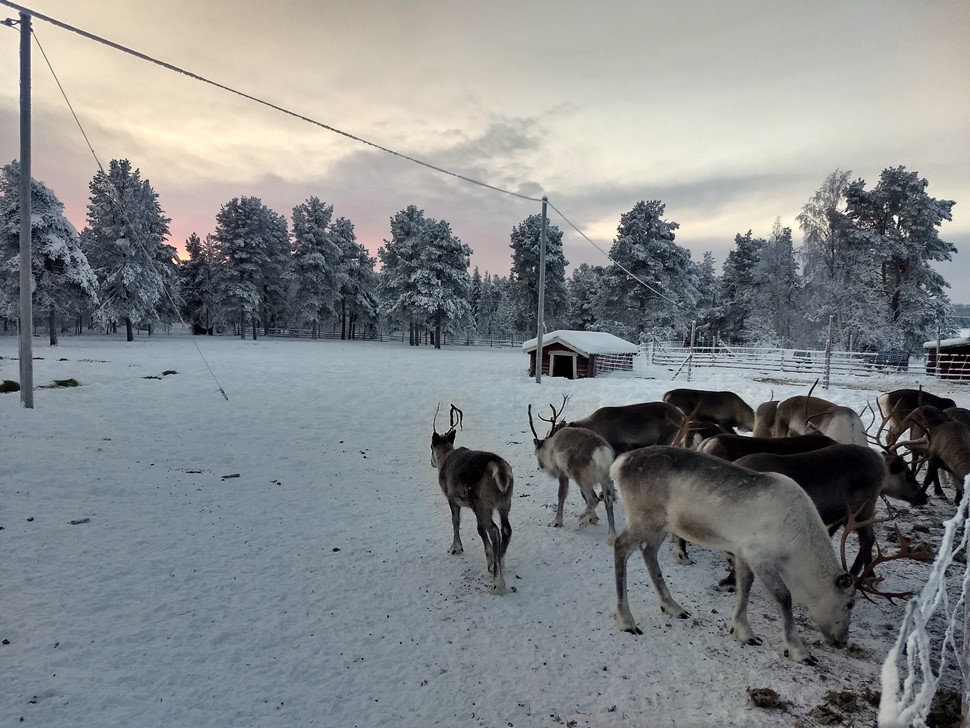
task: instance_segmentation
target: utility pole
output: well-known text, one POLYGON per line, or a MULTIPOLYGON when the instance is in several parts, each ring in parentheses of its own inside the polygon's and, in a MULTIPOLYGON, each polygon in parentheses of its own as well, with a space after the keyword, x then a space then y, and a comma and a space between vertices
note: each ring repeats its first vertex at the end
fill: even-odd
POLYGON ((547 196, 542 196, 542 203, 539 266, 538 295, 537 330, 536 367, 535 372, 536 383, 541 383, 543 356, 544 306, 545 265, 547 227, 547 196))
POLYGON ((20 186, 20 299, 19 344, 21 400, 24 407, 33 409, 32 332, 32 316, 31 299, 32 295, 31 208, 31 90, 30 51, 31 19, 28 13, 20 12, 20 186))

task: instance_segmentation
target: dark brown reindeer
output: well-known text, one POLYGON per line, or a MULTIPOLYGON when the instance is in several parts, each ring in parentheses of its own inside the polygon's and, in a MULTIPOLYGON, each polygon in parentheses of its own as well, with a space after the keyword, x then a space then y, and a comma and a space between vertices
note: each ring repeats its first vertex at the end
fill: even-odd
POLYGON ((431 442, 431 464, 437 468, 439 484, 447 499, 451 512, 454 536, 450 554, 461 554, 463 549, 460 537, 460 508, 465 507, 475 512, 478 532, 483 541, 488 570, 492 577, 491 592, 501 596, 506 590, 503 569, 504 558, 511 536, 509 517, 513 487, 513 476, 510 465, 502 458, 494 453, 454 447, 456 429, 462 426, 463 413, 452 404, 449 415, 451 429, 440 435, 436 430, 436 409, 431 442), (502 529, 491 518, 494 511, 498 512, 502 529))
POLYGON ((783 455, 807 452, 836 444, 835 440, 819 432, 813 432, 808 434, 784 437, 764 437, 721 434, 704 441, 698 449, 702 452, 733 462, 744 456, 759 453, 770 453, 783 455))
MULTIPOLYGON (((887 496, 917 506, 926 505, 927 499, 911 470, 902 457, 888 451, 878 452, 869 447, 838 444, 809 452, 788 455, 756 454, 743 457, 736 461, 737 465, 761 472, 776 472, 790 477, 802 487, 812 500, 832 536, 845 523, 849 511, 866 520, 873 517, 878 496, 887 496)), ((856 576, 872 559, 872 549, 875 542, 875 533, 870 525, 857 528, 859 544, 858 553, 849 571, 856 576)))
POLYGON ((921 406, 926 405, 943 410, 957 406, 954 400, 929 393, 921 388, 917 389, 903 388, 880 394, 876 400, 884 421, 889 423, 887 441, 890 446, 894 444, 898 438, 907 428, 904 424, 909 414, 921 406))
POLYGON ((672 444, 681 432, 687 418, 679 408, 660 401, 620 406, 610 406, 599 408, 586 418, 568 423, 560 423, 560 427, 581 427, 591 430, 606 440, 617 455, 638 448, 656 444, 667 445, 672 444))
POLYGON ((970 430, 960 422, 953 419, 944 412, 935 407, 924 405, 909 413, 903 423, 901 432, 909 429, 913 439, 897 443, 900 447, 905 446, 918 455, 920 464, 926 462, 927 474, 922 486, 924 492, 933 484, 935 494, 945 498, 939 475, 941 469, 954 479, 956 504, 962 501, 964 480, 970 472, 970 430))
POLYGON ((617 604, 613 619, 618 629, 641 634, 631 613, 627 595, 626 565, 631 552, 640 549, 664 614, 686 619, 690 615, 671 596, 660 570, 656 554, 668 532, 704 546, 734 553, 738 575, 737 601, 731 621, 732 638, 746 644, 762 644, 747 621, 748 594, 756 574, 778 603, 784 626, 785 655, 794 661, 817 664, 796 631, 792 608, 793 600, 806 605, 820 631, 831 644, 845 646, 856 592, 852 576, 840 567, 825 526, 807 493, 790 478, 772 473, 759 473, 695 451, 672 447, 647 447, 619 456, 610 470, 627 511, 627 524, 614 543, 617 604))
POLYGON ((574 480, 579 487, 587 507, 579 519, 579 528, 598 522, 595 510, 600 499, 595 490, 596 485, 600 485, 608 521, 608 542, 612 544, 616 537, 613 505, 615 498, 612 482, 609 476, 609 469, 614 459, 614 452, 606 440, 589 429, 571 426, 557 426, 557 420, 561 415, 568 399, 564 394, 562 407, 557 411, 551 404, 552 414, 551 419, 539 418, 551 425, 546 438, 540 438, 533 423, 530 404, 528 408, 529 423, 534 437, 535 453, 540 469, 558 479, 558 503, 555 517, 551 525, 555 527, 563 527, 563 509, 570 479, 574 480))
POLYGON ((774 426, 777 414, 778 400, 770 400, 758 405, 755 411, 755 422, 752 435, 756 437, 772 437, 774 432, 774 426))
POLYGON ((662 396, 662 401, 677 407, 693 420, 713 422, 720 426, 726 432, 733 433, 738 428, 748 431, 754 430, 755 414, 751 407, 736 393, 729 391, 712 391, 681 388, 668 391, 662 396))

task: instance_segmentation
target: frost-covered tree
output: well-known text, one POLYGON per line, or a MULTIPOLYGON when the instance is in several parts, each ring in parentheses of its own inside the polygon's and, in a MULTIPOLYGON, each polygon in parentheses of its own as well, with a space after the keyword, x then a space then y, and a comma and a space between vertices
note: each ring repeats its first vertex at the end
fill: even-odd
POLYGON ((271 316, 283 296, 282 279, 288 247, 287 225, 285 218, 266 207, 259 198, 253 197, 234 198, 222 206, 216 217, 216 229, 212 236, 222 263, 223 277, 223 296, 228 306, 237 311, 240 337, 245 339, 247 316, 251 318, 253 340, 257 337, 258 316, 271 316))
POLYGON ((413 280, 416 307, 435 328, 434 347, 440 350, 442 329, 446 328, 452 332, 460 325, 467 323, 470 314, 469 295, 470 288, 469 263, 471 249, 454 235, 448 221, 429 219, 422 230, 420 251, 421 265, 413 280))
MULTIPOLYGON (((535 332, 538 310, 539 263, 542 221, 541 215, 533 214, 514 227, 511 234, 512 264, 510 276, 518 298, 520 312, 516 324, 520 331, 535 332)), ((567 314, 568 302, 565 281, 565 268, 568 263, 564 256, 561 231, 558 227, 547 223, 545 265, 544 320, 549 328, 558 328, 557 322, 567 314)))
POLYGON ((771 234, 760 249, 753 273, 754 285, 752 292, 753 307, 745 327, 745 338, 749 343, 778 346, 792 346, 796 311, 800 291, 797 264, 795 259, 791 229, 776 221, 771 234))
POLYGON ((568 303, 568 326, 575 330, 596 330, 598 325, 595 307, 596 302, 600 296, 600 290, 605 272, 603 266, 593 266, 583 263, 573 270, 567 283, 568 303))
POLYGON ((316 197, 310 197, 307 201, 293 208, 292 219, 292 275, 297 287, 295 314, 302 320, 311 321, 313 339, 317 338, 319 321, 335 314, 335 304, 341 297, 341 288, 345 285, 347 273, 344 260, 344 252, 335 240, 331 230, 333 207, 322 202, 316 197))
POLYGON ((930 263, 950 260, 957 247, 939 238, 939 229, 943 221, 951 220, 954 201, 932 198, 926 193, 927 180, 901 166, 883 170, 876 187, 866 191, 864 179, 853 182, 846 188, 846 215, 853 225, 852 234, 855 239, 872 250, 888 312, 888 317, 900 342, 908 350, 916 350, 933 333, 950 305, 944 289, 949 285, 930 263))
POLYGON ((363 245, 357 243, 353 225, 348 219, 341 217, 334 221, 331 228, 333 237, 342 252, 341 265, 344 276, 340 291, 341 301, 341 338, 356 338, 360 329, 375 326, 378 317, 379 301, 377 296, 378 286, 378 275, 375 269, 376 260, 363 245))
POLYGON ((755 291, 759 283, 756 267, 762 249, 766 243, 763 239, 753 237, 750 229, 745 235, 737 234, 735 238, 735 249, 729 252, 722 269, 720 284, 719 302, 714 311, 713 320, 714 333, 718 333, 721 339, 737 344, 746 343, 746 334, 749 319, 756 308, 755 291))
POLYGON ((99 171, 90 183, 90 200, 87 211, 87 227, 81 237, 82 248, 99 279, 101 300, 100 318, 107 320, 124 320, 128 340, 133 341, 133 324, 158 320, 162 309, 175 300, 176 250, 165 242, 169 234, 169 220, 160 207, 157 194, 147 179, 143 180, 138 169, 132 170, 130 162, 126 160, 111 160, 107 172, 99 171))
POLYGON ((183 315, 191 324, 196 332, 200 330, 209 333, 221 318, 222 309, 220 297, 221 289, 220 281, 221 271, 218 247, 210 234, 201 240, 195 232, 186 240, 184 246, 189 258, 179 264, 179 276, 183 315))
POLYGON ((650 331, 666 337, 686 329, 692 316, 696 297, 696 268, 691 260, 689 251, 675 243, 675 232, 680 225, 663 219, 665 205, 658 201, 640 201, 628 212, 621 215, 618 231, 610 252, 614 264, 606 268, 596 311, 598 319, 607 327, 617 329, 614 333, 636 340, 640 334, 650 331))
MULTIPOLYGON (((41 182, 31 179, 31 260, 32 284, 31 303, 34 316, 47 318, 50 345, 57 345, 57 318, 97 303, 97 279, 80 247, 78 232, 64 215, 64 207, 53 191, 41 182)), ((19 162, 14 161, 0 169, 0 315, 13 319, 19 317, 20 297, 20 229, 21 219, 19 162)))
POLYGON ((419 328, 422 314, 417 304, 417 296, 414 287, 414 280, 421 268, 422 232, 428 221, 423 212, 412 204, 390 218, 391 237, 377 252, 382 265, 380 276, 380 286, 381 314, 392 320, 409 325, 410 345, 420 344, 419 328))

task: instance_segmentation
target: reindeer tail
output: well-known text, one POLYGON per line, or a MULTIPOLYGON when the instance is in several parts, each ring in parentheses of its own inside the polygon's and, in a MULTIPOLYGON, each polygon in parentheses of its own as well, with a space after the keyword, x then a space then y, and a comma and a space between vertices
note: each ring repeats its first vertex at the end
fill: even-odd
POLYGON ((513 476, 510 465, 503 460, 494 460, 489 466, 494 481, 502 493, 506 493, 512 490, 513 484, 513 476))
POLYGON ((605 473, 609 471, 614 461, 614 451, 607 445, 601 445, 592 453, 592 460, 596 467, 599 471, 605 473))

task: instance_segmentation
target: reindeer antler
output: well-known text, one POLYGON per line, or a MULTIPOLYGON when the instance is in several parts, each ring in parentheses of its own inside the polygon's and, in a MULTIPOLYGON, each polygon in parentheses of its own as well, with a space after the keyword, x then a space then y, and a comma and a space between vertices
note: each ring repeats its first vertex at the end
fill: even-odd
MULTIPOLYGON (((550 423, 550 430, 547 436, 548 438, 557 431, 557 420, 563 412, 568 401, 569 396, 564 393, 563 395, 563 402, 558 412, 553 404, 549 404, 552 411, 552 417, 549 419, 543 418, 537 414, 538 418, 546 422, 550 423)), ((531 423, 531 411, 530 413, 530 425, 531 423)), ((560 430, 562 426, 560 422, 560 430)), ((534 427, 532 432, 535 432, 534 427)), ((540 439, 537 436, 536 439, 540 439)))
POLYGON ((529 420, 530 428, 534 436, 535 440, 541 440, 535 428, 531 412, 531 402, 527 408, 529 420))
POLYGON ((463 429, 462 423, 463 421, 463 412, 452 403, 450 407, 449 417, 451 429, 454 430, 456 426, 460 429, 463 429))
MULTIPOLYGON (((875 567, 880 564, 904 558, 922 561, 933 558, 932 549, 925 545, 915 548, 911 546, 910 542, 901 532, 898 526, 894 524, 895 532, 900 544, 900 549, 893 554, 884 554, 878 542, 875 543, 877 556, 867 564, 855 579, 856 588, 867 600, 875 602, 870 595, 881 596, 893 603, 893 599, 911 597, 915 592, 883 592, 876 586, 885 578, 874 574, 875 567)), ((856 513, 849 512, 840 541, 840 551, 843 568, 847 570, 845 551, 847 535, 860 528, 886 522, 889 518, 870 518, 860 522, 855 519, 870 502, 866 502, 856 513)))

